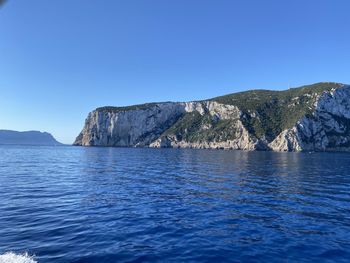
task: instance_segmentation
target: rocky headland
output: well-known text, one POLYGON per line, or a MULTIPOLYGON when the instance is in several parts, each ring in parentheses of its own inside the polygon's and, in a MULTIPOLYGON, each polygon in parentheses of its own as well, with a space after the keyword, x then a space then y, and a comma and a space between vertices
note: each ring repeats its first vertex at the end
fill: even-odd
POLYGON ((63 145, 54 138, 50 133, 37 131, 22 131, 24 132, 9 130, 0 130, 0 145, 22 145, 45 146, 56 146, 63 145))
POLYGON ((257 90, 235 93, 202 101, 150 103, 125 107, 101 107, 89 113, 82 131, 75 140, 74 145, 91 146, 136 147, 205 148, 247 150, 298 151, 350 151, 350 85, 330 82, 325 82, 281 91, 257 90))

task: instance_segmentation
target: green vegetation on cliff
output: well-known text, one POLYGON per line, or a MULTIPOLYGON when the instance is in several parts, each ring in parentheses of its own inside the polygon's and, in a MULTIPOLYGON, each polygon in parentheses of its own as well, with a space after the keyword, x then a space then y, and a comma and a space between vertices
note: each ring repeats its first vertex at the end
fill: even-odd
POLYGON ((230 139, 234 139, 236 130, 235 125, 237 120, 219 120, 214 117, 207 114, 202 115, 196 111, 184 114, 175 124, 163 133, 163 135, 175 135, 178 140, 184 140, 190 142, 201 142, 224 141, 230 139))
MULTIPOLYGON (((314 109, 315 103, 318 97, 324 92, 332 89, 341 87, 342 84, 331 82, 325 82, 282 91, 262 90, 254 90, 236 93, 231 94, 214 98, 208 101, 214 101, 223 104, 237 106, 242 113, 240 120, 252 136, 261 139, 265 139, 269 142, 284 130, 293 127, 297 121, 311 113, 314 109)), ((237 120, 233 119, 225 120, 220 120, 207 113, 203 115, 196 111, 190 113, 186 113, 180 118, 167 130, 162 135, 174 135, 180 140, 184 140, 189 142, 218 141, 224 141, 230 139, 234 139, 237 134, 237 120)), ((134 110, 144 110, 157 105, 159 103, 147 103, 143 104, 123 107, 102 107, 97 109, 97 111, 108 112, 116 112, 134 110)))
POLYGON ((128 106, 115 107, 113 106, 106 106, 97 108, 96 111, 105 112, 117 112, 135 110, 142 110, 146 109, 150 107, 156 106, 156 105, 160 103, 147 103, 143 104, 140 104, 128 106))
POLYGON ((214 98, 211 100, 224 104, 235 105, 243 112, 242 121, 244 125, 250 133, 258 138, 262 138, 265 137, 269 141, 276 137, 281 131, 293 127, 298 120, 304 116, 312 112, 317 96, 326 91, 342 86, 342 84, 331 82, 324 82, 297 88, 293 88, 282 91, 260 90, 254 90, 236 93, 214 98))

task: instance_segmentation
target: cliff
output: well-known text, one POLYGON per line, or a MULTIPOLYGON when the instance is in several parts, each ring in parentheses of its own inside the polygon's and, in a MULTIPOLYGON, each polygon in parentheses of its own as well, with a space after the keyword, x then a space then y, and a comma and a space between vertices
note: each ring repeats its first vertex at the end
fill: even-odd
POLYGON ((33 145, 50 146, 54 146, 63 145, 57 141, 51 134, 46 132, 32 131, 27 131, 23 132, 8 130, 0 130, 0 146, 1 144, 12 145, 33 145))
POLYGON ((342 84, 327 82, 281 91, 255 90, 231 94, 203 101, 151 103, 126 107, 103 107, 90 112, 83 128, 73 145, 94 146, 140 147, 208 148, 214 148, 248 150, 299 151, 348 151, 350 147, 350 86, 342 84))

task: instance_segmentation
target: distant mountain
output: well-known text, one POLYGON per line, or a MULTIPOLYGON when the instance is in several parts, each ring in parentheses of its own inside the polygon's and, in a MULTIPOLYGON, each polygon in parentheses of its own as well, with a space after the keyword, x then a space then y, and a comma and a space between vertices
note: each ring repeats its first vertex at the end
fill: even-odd
POLYGON ((0 145, 36 145, 47 146, 64 145, 60 143, 50 134, 51 133, 36 131, 29 131, 21 132, 9 130, 0 130, 0 145))
POLYGON ((101 107, 89 113, 82 131, 76 139, 74 145, 93 146, 139 147, 207 148, 215 148, 247 150, 300 151, 350 151, 350 85, 327 82, 280 91, 264 90, 253 90, 231 94, 202 101, 151 103, 122 107, 101 107))

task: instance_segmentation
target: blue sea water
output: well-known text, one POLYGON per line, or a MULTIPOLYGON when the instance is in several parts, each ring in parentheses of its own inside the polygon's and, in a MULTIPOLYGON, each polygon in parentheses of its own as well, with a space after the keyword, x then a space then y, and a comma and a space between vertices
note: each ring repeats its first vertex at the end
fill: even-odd
POLYGON ((209 150, 151 149, 60 147, 38 147, 0 146, 0 255, 10 251, 19 254, 27 252, 39 263, 52 262, 241 262, 350 262, 350 154, 340 153, 286 153, 209 150))

